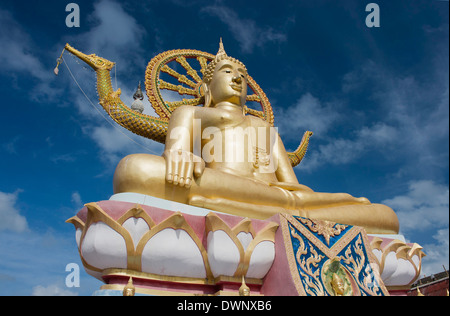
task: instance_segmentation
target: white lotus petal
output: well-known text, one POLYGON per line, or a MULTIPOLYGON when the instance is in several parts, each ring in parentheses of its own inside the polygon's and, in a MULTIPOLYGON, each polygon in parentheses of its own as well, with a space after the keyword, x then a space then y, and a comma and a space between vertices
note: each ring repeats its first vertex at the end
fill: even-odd
POLYGON ((114 268, 127 268, 127 253, 125 241, 121 235, 103 222, 97 222, 90 225, 82 243, 82 255, 88 264, 99 269, 114 268))
POLYGON ((155 234, 148 242, 143 249, 142 256, 142 272, 164 275, 185 277, 206 278, 206 272, 202 256, 199 248, 189 234, 185 231, 180 229, 176 230, 171 228, 167 228, 155 234))
POLYGON ((264 277, 268 272, 272 265, 275 258, 275 246, 273 242, 269 241, 262 241, 255 247, 252 253, 249 265, 249 268, 247 272, 246 277, 251 278, 256 278, 260 279, 264 277))
POLYGON ((132 238, 135 247, 136 247, 139 241, 146 232, 150 229, 148 225, 145 220, 141 218, 131 217, 125 221, 122 226, 129 232, 132 238))
POLYGON ((240 254, 238 249, 236 245, 226 232, 219 230, 213 232, 209 232, 207 239, 207 249, 208 257, 211 269, 215 278, 220 275, 233 276, 237 269, 240 261, 240 254))

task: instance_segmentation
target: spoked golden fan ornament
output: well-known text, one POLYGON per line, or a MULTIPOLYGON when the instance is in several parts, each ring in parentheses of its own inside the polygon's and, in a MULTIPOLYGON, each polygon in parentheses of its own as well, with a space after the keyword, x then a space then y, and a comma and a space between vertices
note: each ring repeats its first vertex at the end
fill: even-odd
MULTIPOLYGON (((184 49, 177 49, 164 52, 154 57, 149 63, 146 70, 146 78, 145 82, 147 95, 150 102, 158 115, 165 118, 170 118, 172 112, 177 108, 184 105, 198 106, 204 104, 204 93, 202 89, 203 79, 208 64, 216 57, 212 54, 196 50, 184 49), (167 100, 166 90, 177 92, 184 99, 177 101, 173 101, 167 100), (179 82, 172 83, 162 79, 161 72, 169 75, 179 82)), ((248 95, 246 100, 259 103, 261 110, 253 109, 245 106, 244 111, 249 114, 262 118, 273 126, 274 122, 274 118, 271 105, 266 95, 252 77, 248 75, 248 85, 253 94, 248 95)))

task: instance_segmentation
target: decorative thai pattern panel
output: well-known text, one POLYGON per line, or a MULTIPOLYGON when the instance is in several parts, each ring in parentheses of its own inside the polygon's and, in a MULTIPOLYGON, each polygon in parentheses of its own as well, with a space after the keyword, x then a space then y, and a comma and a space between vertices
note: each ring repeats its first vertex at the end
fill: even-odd
POLYGON ((370 247, 365 230, 360 227, 339 224, 327 221, 315 220, 283 214, 280 218, 290 271, 299 295, 308 296, 384 296, 389 294, 381 279, 376 261, 370 247))

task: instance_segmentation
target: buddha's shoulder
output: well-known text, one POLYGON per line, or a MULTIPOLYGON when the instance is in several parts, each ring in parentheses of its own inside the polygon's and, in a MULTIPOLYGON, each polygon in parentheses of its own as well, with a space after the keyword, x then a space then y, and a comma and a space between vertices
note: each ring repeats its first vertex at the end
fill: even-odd
POLYGON ((172 113, 172 116, 177 115, 183 116, 188 115, 193 115, 198 109, 197 107, 186 105, 176 108, 172 113))

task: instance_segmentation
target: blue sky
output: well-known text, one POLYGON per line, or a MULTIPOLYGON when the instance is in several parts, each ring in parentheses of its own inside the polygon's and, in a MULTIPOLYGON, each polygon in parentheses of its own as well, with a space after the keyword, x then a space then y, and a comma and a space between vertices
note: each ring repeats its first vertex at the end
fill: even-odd
MULTIPOLYGON (((123 100, 130 105, 138 82, 144 80, 145 67, 152 57, 166 50, 188 47, 216 54, 221 36, 228 54, 244 62, 250 74, 267 94, 275 112, 275 123, 288 150, 295 150, 305 129, 314 131, 308 152, 300 166, 295 169, 300 182, 320 192, 345 192, 390 205, 398 213, 402 233, 408 241, 420 243, 426 253, 422 274, 437 273, 449 265, 449 1, 375 1, 380 7, 380 28, 368 28, 365 23, 367 1, 246 1, 116 1, 112 0, 76 1, 80 8, 80 28, 68 28, 65 23, 67 1, 38 1, 28 2, 3 0, 0 5, 0 92, 2 96, 0 125, 0 295, 90 295, 102 284, 82 271, 80 288, 65 287, 66 265, 73 262, 81 265, 76 247, 74 227, 63 222, 74 215, 85 203, 107 199, 112 195, 112 178, 115 167, 121 157, 131 153, 144 152, 161 155, 162 146, 112 126, 100 113, 95 91, 95 74, 65 53, 65 60, 83 89, 96 106, 90 104, 76 85, 63 63, 58 78, 52 73, 57 59, 66 41, 85 53, 94 53, 117 63, 117 84, 122 90, 123 100)), ((146 100, 144 113, 153 114, 150 105, 146 100)))

